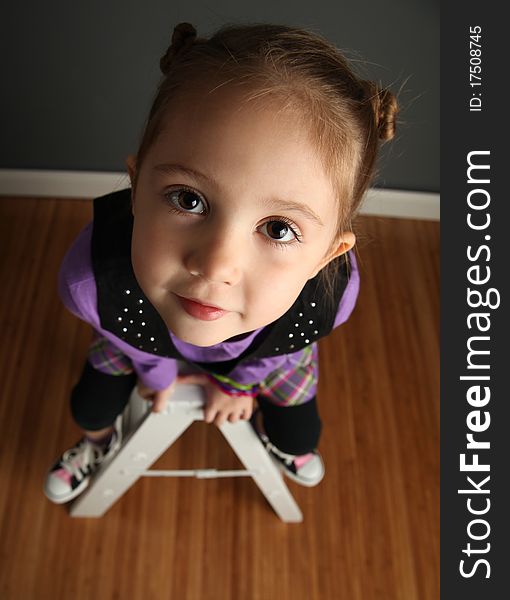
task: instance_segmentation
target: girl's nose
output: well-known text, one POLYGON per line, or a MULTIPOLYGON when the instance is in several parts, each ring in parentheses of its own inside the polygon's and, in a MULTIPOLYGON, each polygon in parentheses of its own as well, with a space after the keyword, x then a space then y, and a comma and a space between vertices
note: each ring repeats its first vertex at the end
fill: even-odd
POLYGON ((235 285, 240 281, 242 272, 242 250, 240 243, 231 232, 222 232, 218 231, 213 234, 207 233, 202 236, 198 235, 192 242, 192 247, 185 258, 185 266, 190 274, 201 276, 213 283, 223 283, 229 285, 235 285))

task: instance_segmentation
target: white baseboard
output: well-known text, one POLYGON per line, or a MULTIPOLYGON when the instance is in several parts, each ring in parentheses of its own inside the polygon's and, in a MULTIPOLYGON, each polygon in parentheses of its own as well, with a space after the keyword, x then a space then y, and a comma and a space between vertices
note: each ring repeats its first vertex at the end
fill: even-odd
MULTIPOLYGON (((59 197, 68 198, 94 198, 129 186, 129 179, 126 173, 118 172, 56 171, 48 170, 0 169, 0 196, 11 196, 59 197)), ((383 216, 387 217, 440 220, 440 194, 403 190, 373 188, 368 191, 360 214, 383 216)))
POLYGON ((367 193, 361 210, 361 214, 391 217, 430 220, 440 220, 440 197, 439 193, 434 193, 405 190, 371 188, 367 193))
POLYGON ((0 169, 0 195, 9 196, 59 197, 66 198, 94 198, 129 186, 130 184, 127 173, 119 172, 60 171, 52 170, 14 170, 0 169))

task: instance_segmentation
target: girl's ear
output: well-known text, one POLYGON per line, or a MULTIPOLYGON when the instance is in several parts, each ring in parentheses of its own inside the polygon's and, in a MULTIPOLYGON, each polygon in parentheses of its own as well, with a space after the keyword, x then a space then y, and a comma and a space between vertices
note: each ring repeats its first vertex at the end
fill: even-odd
POLYGON ((126 159, 125 163, 127 168, 128 173, 130 178, 131 184, 133 186, 136 170, 136 156, 133 155, 129 155, 126 159))
POLYGON ((126 158, 125 162, 130 180, 132 189, 131 194, 131 209, 134 216, 134 185, 136 170, 136 156, 130 155, 126 158))
POLYGON ((338 236, 336 244, 333 250, 328 253, 319 263, 316 267, 310 279, 314 278, 319 272, 322 269, 333 260, 339 256, 349 251, 354 245, 356 241, 355 233, 348 231, 347 232, 343 232, 338 236))

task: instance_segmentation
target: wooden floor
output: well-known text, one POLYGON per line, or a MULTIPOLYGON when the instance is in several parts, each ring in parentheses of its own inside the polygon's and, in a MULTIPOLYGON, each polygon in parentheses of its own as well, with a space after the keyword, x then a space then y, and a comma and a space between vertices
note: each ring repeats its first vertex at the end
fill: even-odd
MULTIPOLYGON (((362 286, 358 304, 350 320, 321 343, 320 409, 324 425, 320 448, 326 463, 326 478, 316 489, 288 483, 304 514, 304 524, 281 523, 250 478, 208 480, 152 478, 141 479, 102 519, 70 519, 65 506, 52 505, 41 492, 46 471, 57 455, 77 441, 80 432, 69 414, 68 395, 83 366, 91 330, 63 309, 56 292, 56 273, 67 247, 91 216, 90 201, 5 198, 0 199, 0 280, 3 285, 0 301, 1 332, 0 361, 2 388, 0 406, 0 599, 5 600, 175 599, 182 600, 436 600, 439 596, 439 223, 368 217, 361 218, 359 251, 362 286)), ((214 426, 196 422, 157 464, 158 468, 236 468, 239 463, 214 426)))

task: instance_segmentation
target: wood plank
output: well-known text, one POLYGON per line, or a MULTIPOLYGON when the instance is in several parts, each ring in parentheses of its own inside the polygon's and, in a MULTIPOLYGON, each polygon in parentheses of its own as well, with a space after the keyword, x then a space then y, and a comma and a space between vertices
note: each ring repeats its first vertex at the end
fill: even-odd
MULTIPOLYGON (((101 519, 70 519, 65 507, 50 504, 41 492, 45 474, 55 457, 79 438, 79 430, 69 417, 68 394, 80 373, 90 337, 90 329, 64 310, 57 296, 57 273, 66 249, 91 216, 91 201, 26 198, 0 198, 0 275, 4 288, 0 298, 2 399, 0 405, 0 595, 1 599, 88 598, 267 600, 379 599, 430 600, 439 597, 439 223, 362 216, 358 223, 358 252, 362 281, 360 299, 350 320, 320 343, 319 405, 324 426, 320 447, 326 463, 326 478, 317 488, 303 488, 289 480, 288 485, 304 513, 304 524, 285 524, 279 521, 250 478, 208 480, 143 478, 101 519)), ((239 462, 214 426, 196 422, 154 467, 165 469, 216 467, 222 469, 239 468, 239 462)))

